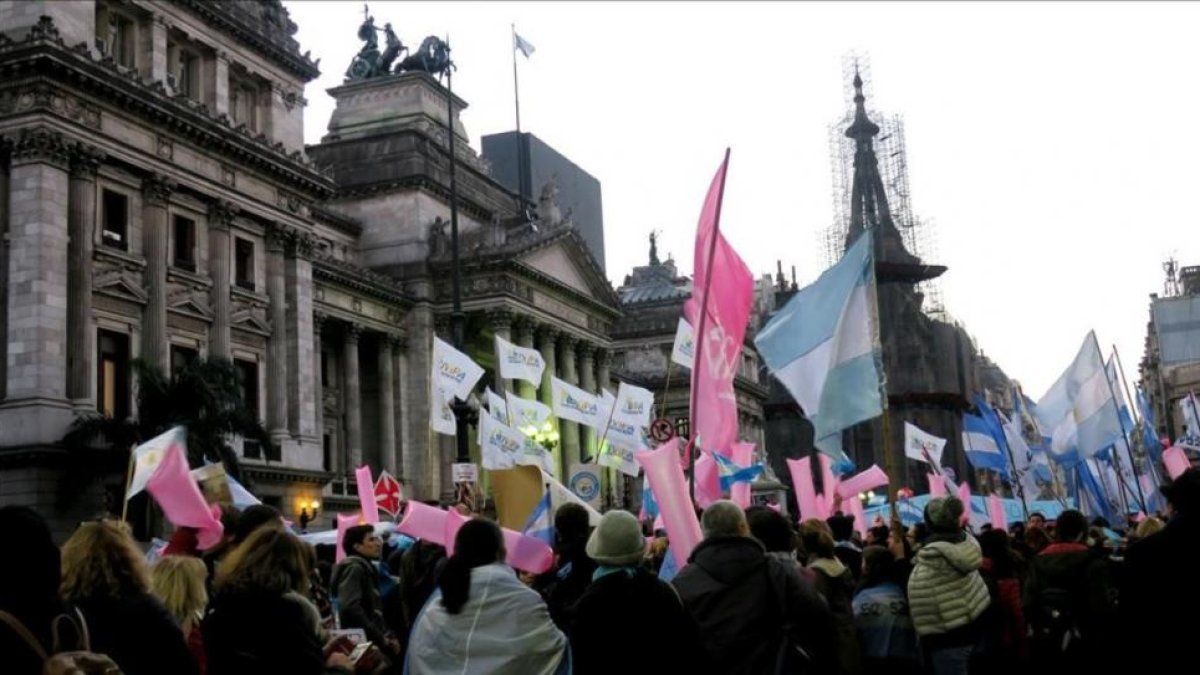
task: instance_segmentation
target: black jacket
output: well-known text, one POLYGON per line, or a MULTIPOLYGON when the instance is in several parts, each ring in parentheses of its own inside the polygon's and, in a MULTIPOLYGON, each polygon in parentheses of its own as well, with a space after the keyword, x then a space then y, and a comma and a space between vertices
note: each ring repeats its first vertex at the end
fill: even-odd
POLYGON ((593 582, 573 608, 573 622, 568 633, 572 649, 573 672, 577 675, 635 674, 696 673, 700 667, 702 649, 695 623, 685 610, 675 589, 640 566, 631 574, 625 571, 613 572, 593 582), (653 636, 653 648, 638 650, 639 657, 631 660, 629 650, 614 647, 612 636, 614 627, 619 627, 622 634, 633 636, 653 636))
POLYGON ((1200 605, 1200 584, 1195 583, 1196 554, 1200 540, 1200 514, 1182 514, 1173 517, 1162 531, 1132 545, 1126 552, 1124 582, 1120 595, 1120 624, 1125 632, 1121 639, 1128 645, 1153 645, 1146 649, 1127 649, 1125 655, 1141 673, 1168 672, 1193 659, 1196 636, 1196 613, 1200 605))
POLYGON ((198 672, 197 666, 189 651, 183 633, 162 604, 150 594, 137 594, 119 598, 103 597, 80 599, 75 603, 84 616, 89 630, 91 651, 107 655, 119 665, 125 675, 161 675, 165 673, 191 675, 198 672))
MULTIPOLYGON (((260 673, 287 673, 291 675, 320 675, 325 672, 323 645, 316 623, 318 619, 315 608, 305 606, 304 601, 297 596, 262 593, 222 593, 213 598, 201 626, 207 660, 207 675, 256 675, 260 673)), ((160 673, 171 672, 163 668, 160 673)))
POLYGON ((707 671, 724 675, 760 675, 773 672, 782 636, 781 626, 787 624, 796 643, 805 648, 815 661, 810 672, 829 672, 831 668, 833 637, 828 606, 812 586, 800 577, 798 569, 766 556, 762 545, 750 537, 713 537, 699 544, 673 582, 685 607, 697 624, 701 638, 705 642, 707 671))
POLYGON ((383 616, 383 606, 379 588, 379 571, 373 562, 359 556, 348 556, 333 570, 330 587, 338 602, 340 622, 342 628, 359 628, 364 630, 368 640, 385 650, 385 642, 389 632, 383 616))

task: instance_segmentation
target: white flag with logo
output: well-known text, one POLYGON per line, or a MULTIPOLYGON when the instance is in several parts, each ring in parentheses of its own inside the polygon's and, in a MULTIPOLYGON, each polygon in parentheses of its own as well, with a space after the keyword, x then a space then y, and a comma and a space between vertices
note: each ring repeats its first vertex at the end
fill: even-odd
POLYGON ((504 424, 508 424, 509 420, 505 398, 495 393, 490 388, 486 388, 485 393, 489 415, 496 420, 504 424))
POLYGON ((430 401, 430 425, 432 430, 440 434, 452 436, 456 435, 456 420, 448 402, 454 397, 435 386, 430 401))
POLYGON ((618 417, 646 428, 650 425, 654 401, 654 394, 649 390, 622 382, 619 386, 613 414, 614 420, 618 417))
POLYGON ((520 379, 536 385, 540 385, 545 367, 545 362, 540 352, 534 349, 517 346, 497 335, 495 339, 500 373, 501 377, 505 379, 520 379))
POLYGON ((532 427, 540 429, 549 419, 552 413, 551 409, 538 401, 526 399, 507 391, 506 395, 508 412, 510 416, 511 426, 520 429, 525 429, 532 427))
POLYGON ((671 359, 675 363, 691 369, 693 367, 695 346, 694 339, 694 328, 681 316, 677 326, 671 359))
POLYGON ((926 432, 914 425, 906 421, 904 425, 905 431, 905 452, 908 457, 915 460, 928 463, 935 467, 940 467, 946 439, 940 438, 926 432))
POLYGON ((514 468, 524 453, 526 442, 526 436, 489 416, 481 416, 479 423, 479 439, 481 450, 483 468, 491 470, 500 470, 514 468))
POLYGON ((462 400, 466 400, 477 383, 484 373, 484 369, 477 364, 468 356, 435 336, 433 353, 432 380, 438 388, 462 400))
POLYGON ((600 417, 601 404, 598 397, 557 378, 552 378, 553 411, 561 419, 576 422, 595 429, 600 429, 607 420, 600 417))
POLYGON ((640 466, 634 457, 636 451, 632 448, 606 443, 603 447, 597 460, 600 465, 612 468, 632 477, 636 477, 640 471, 640 466))

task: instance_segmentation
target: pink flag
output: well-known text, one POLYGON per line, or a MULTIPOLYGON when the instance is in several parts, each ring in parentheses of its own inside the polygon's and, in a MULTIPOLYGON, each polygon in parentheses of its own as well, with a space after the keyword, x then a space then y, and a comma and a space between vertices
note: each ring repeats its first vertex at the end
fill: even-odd
MULTIPOLYGON (((751 482, 737 482, 732 485, 730 491, 730 499, 744 509, 750 505, 751 497, 751 482)), ((734 443, 732 457, 732 461, 739 466, 750 466, 753 460, 754 443, 734 443)))
POLYGON ((158 503, 168 521, 178 527, 188 527, 197 529, 197 547, 201 550, 209 549, 219 543, 223 534, 223 525, 213 512, 216 507, 210 507, 206 502, 196 482, 191 476, 183 445, 173 441, 166 449, 163 458, 146 484, 146 488, 158 503))
POLYGON ((445 542, 445 547, 448 555, 453 555, 455 548, 455 538, 459 530, 470 518, 459 513, 453 509, 445 510, 446 515, 443 526, 444 530, 443 538, 445 542))
POLYGON ((634 457, 642 466, 663 519, 671 545, 670 549, 679 568, 685 566, 689 555, 702 538, 700 525, 690 499, 683 472, 678 463, 678 439, 677 436, 655 450, 637 453, 634 457))
POLYGON ((525 535, 507 528, 502 528, 507 553, 506 562, 515 569, 537 574, 544 572, 550 569, 554 561, 554 552, 543 540, 525 535))
POLYGON ((839 482, 832 469, 832 459, 825 454, 817 452, 817 456, 822 476, 822 492, 823 498, 819 503, 819 508, 823 509, 823 514, 817 517, 826 518, 834 513, 835 500, 837 488, 839 482))
POLYGON ((1002 531, 1007 531, 1007 521, 1002 500, 999 495, 992 493, 988 499, 988 506, 991 524, 993 528, 1002 531))
POLYGON ((695 466, 696 476, 696 486, 695 490, 696 504, 703 509, 722 498, 719 477, 719 470, 716 462, 707 451, 702 451, 700 458, 696 462, 695 466))
POLYGON ((857 498, 859 494, 869 491, 876 487, 889 485, 888 475, 876 465, 872 465, 869 469, 839 483, 837 493, 844 499, 857 498))
POLYGON ((1163 463, 1172 481, 1177 478, 1183 473, 1190 468, 1190 463, 1183 449, 1177 446, 1173 446, 1163 451, 1162 458, 1163 463))
POLYGON ((335 562, 341 562, 345 557, 343 546, 345 531, 351 527, 364 523, 360 513, 344 514, 338 513, 336 517, 337 534, 336 541, 335 562))
POLYGON ((740 353, 751 310, 754 280, 748 268, 720 232, 719 221, 729 157, 729 149, 710 186, 699 218, 694 255, 692 296, 684 305, 685 316, 695 329, 695 353, 691 378, 691 404, 692 435, 706 448, 728 456, 737 436, 738 424, 737 405, 732 382, 740 363, 740 353))
POLYGON ((935 498, 945 496, 947 492, 945 481, 941 475, 933 473, 928 473, 927 477, 929 488, 929 494, 931 498, 935 498))
POLYGON ((812 518, 819 518, 818 497, 815 491, 811 470, 811 457, 805 457, 796 460, 786 459, 796 493, 796 498, 799 516, 801 520, 812 518))
POLYGON ((964 481, 958 488, 958 498, 964 503, 964 511, 960 521, 964 524, 970 520, 970 516, 972 509, 972 504, 969 484, 964 481))
POLYGON ((356 469, 355 473, 361 512, 367 523, 373 524, 379 522, 378 509, 374 493, 374 484, 370 467, 364 464, 356 469))
POLYGON ((407 509, 403 518, 397 526, 396 530, 411 537, 445 546, 445 522, 447 518, 447 511, 411 500, 407 503, 407 509))

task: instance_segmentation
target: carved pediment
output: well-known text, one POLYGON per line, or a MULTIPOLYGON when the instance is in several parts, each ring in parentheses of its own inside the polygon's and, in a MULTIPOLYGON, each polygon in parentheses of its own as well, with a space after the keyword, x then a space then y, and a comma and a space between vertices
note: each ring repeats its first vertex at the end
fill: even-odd
POLYGON ((213 316, 209 303, 207 293, 202 289, 188 287, 179 289, 168 296, 168 309, 208 320, 213 316))
POLYGON ((231 327, 266 336, 271 335, 271 325, 267 318, 266 305, 258 302, 249 302, 235 299, 230 316, 231 327))
POLYGON ((98 265, 93 280, 93 292, 102 294, 144 305, 149 299, 141 281, 139 272, 123 268, 110 267, 106 268, 98 265))

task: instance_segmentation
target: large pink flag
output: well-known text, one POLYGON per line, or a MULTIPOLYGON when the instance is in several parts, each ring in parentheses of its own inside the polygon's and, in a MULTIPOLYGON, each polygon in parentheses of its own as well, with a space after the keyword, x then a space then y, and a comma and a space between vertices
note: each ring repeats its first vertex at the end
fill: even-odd
MULTIPOLYGON (((751 482, 735 482, 730 489, 730 499, 744 509, 750 506, 751 496, 751 482)), ((732 461, 739 466, 750 466, 753 462, 754 443, 734 443, 732 455, 732 461)))
POLYGON ((362 516, 367 522, 373 524, 379 522, 378 508, 374 492, 374 483, 370 466, 365 464, 356 469, 355 473, 362 516))
POLYGON ((684 306, 685 316, 695 330, 695 353, 691 379, 691 428, 693 438, 698 438, 702 447, 728 456, 737 437, 738 417, 733 382, 740 360, 741 349, 751 310, 754 280, 748 268, 719 230, 720 213, 729 158, 728 151, 711 184, 700 215, 695 246, 692 296, 684 306))
POLYGON ((146 484, 146 488, 158 503, 168 521, 178 527, 189 527, 197 529, 197 545, 200 550, 206 550, 219 543, 223 533, 222 523, 213 513, 215 507, 210 507, 206 502, 197 484, 191 476, 183 445, 172 442, 165 451, 165 455, 146 484))
POLYGON ((701 528, 688 492, 686 480, 676 458, 678 454, 678 438, 676 437, 652 451, 644 451, 636 454, 635 458, 645 471, 645 479, 649 482, 671 544, 670 549, 675 560, 680 569, 687 564, 687 560, 693 549, 702 539, 701 528))
POLYGON ((818 496, 815 490, 811 470, 811 457, 805 457, 798 459, 785 459, 791 474, 795 491, 799 518, 803 520, 811 518, 820 518, 823 511, 818 505, 818 496))
POLYGON ((1173 446, 1163 451, 1162 460, 1170 478, 1173 480, 1179 477, 1183 473, 1190 468, 1190 463, 1183 449, 1178 446, 1173 446))

